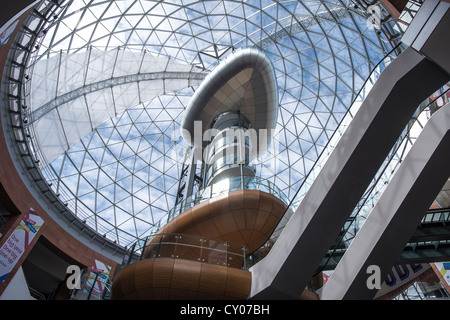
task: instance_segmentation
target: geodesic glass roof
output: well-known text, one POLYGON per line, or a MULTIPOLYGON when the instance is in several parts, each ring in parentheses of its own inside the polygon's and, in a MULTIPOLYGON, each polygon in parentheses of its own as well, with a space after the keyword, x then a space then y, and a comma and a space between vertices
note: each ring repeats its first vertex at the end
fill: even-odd
POLYGON ((270 152, 257 166, 257 175, 274 182, 291 200, 302 183, 375 65, 392 49, 391 37, 370 27, 367 22, 368 14, 351 1, 128 1, 74 0, 49 24, 32 65, 31 84, 29 88, 30 126, 34 148, 41 161, 44 176, 72 212, 100 233, 124 246, 155 231, 159 225, 165 223, 168 211, 174 206, 186 143, 181 138, 179 128, 183 112, 201 80, 223 59, 242 47, 257 47, 269 56, 275 69, 279 93, 279 109, 276 139, 278 150, 270 152))

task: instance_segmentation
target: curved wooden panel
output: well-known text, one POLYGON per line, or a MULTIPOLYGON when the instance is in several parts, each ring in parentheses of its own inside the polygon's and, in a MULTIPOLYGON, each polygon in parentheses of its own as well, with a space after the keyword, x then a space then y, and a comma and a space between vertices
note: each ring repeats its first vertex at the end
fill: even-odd
POLYGON ((251 273, 248 271, 217 265, 180 259, 163 258, 149 259, 136 262, 123 268, 116 277, 113 283, 111 300, 128 299, 141 300, 176 299, 213 299, 217 300, 222 299, 246 299, 250 291, 251 283, 251 273))
MULTIPOLYGON (((237 190, 209 199, 186 211, 178 216, 162 228, 158 233, 177 233, 201 236, 207 238, 231 242, 239 244, 245 245, 250 252, 256 249, 266 241, 278 223, 286 209, 286 205, 274 195, 258 190, 237 190)), ((144 257, 148 256, 146 251, 144 257)))

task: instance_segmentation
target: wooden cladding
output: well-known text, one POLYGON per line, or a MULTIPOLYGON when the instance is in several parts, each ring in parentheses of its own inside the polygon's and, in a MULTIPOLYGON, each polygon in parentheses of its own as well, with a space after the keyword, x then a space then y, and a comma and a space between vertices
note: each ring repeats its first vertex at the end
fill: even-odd
POLYGON ((286 205, 279 199, 273 195, 262 191, 254 190, 239 190, 218 196, 201 203, 181 214, 162 228, 158 233, 176 233, 196 235, 212 239, 227 241, 245 245, 250 253, 263 244, 269 237, 284 213, 286 209, 286 205))
POLYGON ((229 252, 225 263, 211 263, 210 258, 215 254, 202 247, 200 252, 207 255, 208 260, 198 254, 199 243, 189 243, 202 237, 246 246, 249 252, 255 250, 267 240, 283 215, 286 209, 286 204, 273 195, 262 191, 254 190, 241 190, 230 192, 210 199, 197 205, 181 214, 162 228, 154 238, 149 241, 144 251, 143 260, 130 264, 120 271, 114 280, 111 299, 247 299, 251 286, 251 272, 235 267, 231 267, 229 258, 236 258, 237 265, 242 266, 243 262, 229 252), (189 236, 196 236, 190 240, 189 236))
POLYGON ((180 259, 164 258, 142 260, 125 267, 118 274, 113 284, 111 299, 116 300, 123 299, 146 300, 188 299, 193 300, 197 299, 201 300, 212 299, 216 300, 227 299, 246 299, 250 291, 251 283, 251 273, 247 271, 223 266, 180 259))

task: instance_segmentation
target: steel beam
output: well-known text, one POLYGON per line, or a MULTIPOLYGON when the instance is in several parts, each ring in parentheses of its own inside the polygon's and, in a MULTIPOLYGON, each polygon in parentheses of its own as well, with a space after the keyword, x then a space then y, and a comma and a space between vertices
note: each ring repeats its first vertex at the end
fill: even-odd
POLYGON ((365 191, 385 158, 412 116, 419 104, 449 79, 449 74, 425 57, 409 47, 384 70, 360 108, 318 176, 282 232, 269 254, 252 268, 252 286, 249 298, 260 299, 297 299, 304 289, 339 233, 342 227, 365 191))

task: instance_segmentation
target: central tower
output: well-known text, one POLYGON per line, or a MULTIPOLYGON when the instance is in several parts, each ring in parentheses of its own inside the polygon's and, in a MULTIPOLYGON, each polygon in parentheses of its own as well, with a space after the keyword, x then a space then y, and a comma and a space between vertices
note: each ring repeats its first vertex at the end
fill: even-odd
POLYGON ((179 185, 175 207, 169 213, 168 222, 153 236, 146 239, 137 262, 132 263, 123 268, 114 281, 112 299, 246 299, 250 291, 251 279, 247 256, 266 242, 288 206, 282 199, 282 194, 275 185, 256 176, 254 160, 266 152, 272 138, 277 121, 278 99, 275 73, 270 60, 263 52, 252 48, 244 48, 232 54, 218 65, 205 79, 195 92, 185 112, 181 125, 182 137, 191 147, 186 154, 179 185))
MULTIPOLYGON (((181 124, 183 138, 192 148, 190 159, 190 165, 195 164, 202 160, 202 165, 200 185, 205 187, 226 177, 254 175, 254 170, 249 165, 251 160, 258 155, 265 152, 277 122, 278 106, 278 98, 275 74, 271 62, 264 53, 256 49, 248 48, 240 50, 221 62, 217 68, 207 76, 194 95, 188 106, 181 124)), ((191 196, 192 184, 195 180, 190 174, 191 180, 186 180, 186 196, 191 196)), ((196 169, 191 167, 191 171, 196 169)))

